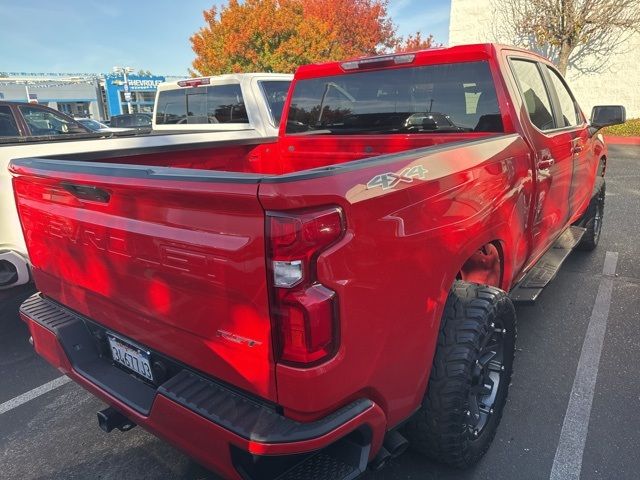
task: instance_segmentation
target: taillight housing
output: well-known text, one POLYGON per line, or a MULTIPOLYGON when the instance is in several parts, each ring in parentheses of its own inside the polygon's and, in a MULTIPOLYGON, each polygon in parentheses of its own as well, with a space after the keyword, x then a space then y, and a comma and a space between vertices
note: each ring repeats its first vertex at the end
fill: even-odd
POLYGON ((342 238, 346 228, 342 210, 339 206, 305 211, 267 213, 267 240, 271 311, 275 334, 276 353, 279 361, 299 366, 309 366, 322 362, 335 353, 338 343, 338 300, 336 292, 319 283, 317 276, 317 260, 319 255, 342 238))

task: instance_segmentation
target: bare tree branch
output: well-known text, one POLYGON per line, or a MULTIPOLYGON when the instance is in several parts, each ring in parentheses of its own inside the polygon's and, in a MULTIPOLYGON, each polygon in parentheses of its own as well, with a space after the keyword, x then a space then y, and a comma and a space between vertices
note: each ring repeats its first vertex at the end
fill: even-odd
POLYGON ((627 40, 633 35, 640 32, 640 0, 492 0, 492 13, 496 20, 493 24, 494 41, 505 42, 531 49, 547 56, 556 63, 564 75, 569 66, 581 72, 599 72, 605 68, 611 55, 624 53, 627 40))

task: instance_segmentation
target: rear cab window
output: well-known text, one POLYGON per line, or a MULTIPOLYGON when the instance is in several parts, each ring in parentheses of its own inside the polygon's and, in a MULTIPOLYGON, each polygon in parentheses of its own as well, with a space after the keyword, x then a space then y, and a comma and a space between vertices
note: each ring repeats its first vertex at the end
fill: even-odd
POLYGON ((288 114, 286 133, 291 134, 301 133, 360 134, 491 132, 504 132, 496 91, 489 65, 486 61, 433 65, 353 73, 296 81, 288 114))
POLYGON ((249 122, 240 85, 236 84, 227 84, 225 85, 217 85, 180 88, 162 91, 158 95, 156 118, 156 125, 201 124, 248 124, 249 122))

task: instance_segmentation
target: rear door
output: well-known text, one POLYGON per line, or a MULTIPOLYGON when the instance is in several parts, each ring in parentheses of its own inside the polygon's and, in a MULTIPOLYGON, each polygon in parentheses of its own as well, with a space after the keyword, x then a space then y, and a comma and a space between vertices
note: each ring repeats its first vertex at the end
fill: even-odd
POLYGON ((526 130, 533 149, 535 170, 534 175, 536 191, 532 229, 531 259, 535 259, 546 250, 567 224, 570 212, 569 201, 573 175, 573 136, 571 129, 558 125, 554 104, 554 97, 547 85, 544 66, 535 61, 525 58, 511 57, 510 62, 511 69, 515 78, 522 101, 521 121, 526 130))
POLYGON ((43 294, 86 316, 116 334, 234 386, 268 399, 275 400, 275 389, 265 269, 264 213, 257 199, 258 177, 229 173, 53 160, 26 159, 12 162, 17 203, 37 285, 43 294))
POLYGON ((574 168, 569 198, 570 217, 584 210, 591 197, 593 187, 594 173, 598 166, 599 159, 593 150, 594 144, 593 139, 589 131, 587 122, 567 84, 559 73, 553 68, 547 65, 543 67, 546 71, 550 88, 557 100, 556 105, 556 115, 559 126, 564 129, 567 134, 571 136, 571 149, 573 168, 574 168))

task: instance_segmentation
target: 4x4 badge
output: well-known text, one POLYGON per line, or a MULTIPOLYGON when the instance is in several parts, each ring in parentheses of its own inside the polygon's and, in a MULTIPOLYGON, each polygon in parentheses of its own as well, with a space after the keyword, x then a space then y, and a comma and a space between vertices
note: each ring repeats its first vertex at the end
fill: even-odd
POLYGON ((383 191, 397 186, 400 183, 412 183, 416 179, 425 179, 428 172, 421 164, 416 166, 410 167, 403 170, 401 174, 392 173, 392 172, 378 175, 372 178, 367 184, 367 189, 370 189, 378 187, 382 187, 383 191))

